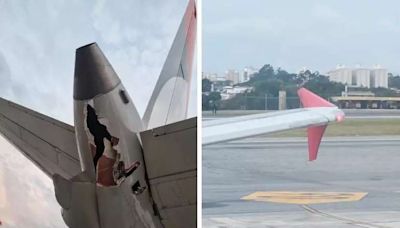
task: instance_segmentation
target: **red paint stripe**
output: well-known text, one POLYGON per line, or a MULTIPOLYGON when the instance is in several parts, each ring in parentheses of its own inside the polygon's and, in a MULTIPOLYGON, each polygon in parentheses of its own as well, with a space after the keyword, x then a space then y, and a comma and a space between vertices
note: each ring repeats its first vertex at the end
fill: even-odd
POLYGON ((186 61, 188 65, 189 74, 193 73, 192 72, 193 59, 194 53, 195 41, 197 29, 196 9, 195 2, 194 0, 191 0, 188 5, 184 18, 185 24, 185 29, 187 32, 185 45, 186 57, 186 61))
POLYGON ((318 152, 319 148, 322 138, 323 135, 327 126, 328 125, 322 125, 324 126, 310 127, 307 129, 308 139, 309 159, 309 161, 312 161, 317 159, 318 152))
POLYGON ((304 88, 300 88, 297 93, 304 108, 312 107, 336 107, 333 104, 320 97, 319 96, 304 88))

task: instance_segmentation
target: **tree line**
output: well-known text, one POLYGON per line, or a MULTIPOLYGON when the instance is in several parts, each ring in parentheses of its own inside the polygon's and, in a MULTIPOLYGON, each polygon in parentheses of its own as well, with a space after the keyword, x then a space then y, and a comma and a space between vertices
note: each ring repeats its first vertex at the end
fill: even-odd
MULTIPOLYGON (((210 104, 218 103, 219 108, 228 109, 241 109, 245 101, 246 109, 264 109, 266 105, 266 101, 261 98, 269 97, 277 100, 279 91, 284 89, 288 98, 290 97, 297 98, 297 91, 299 87, 304 87, 312 91, 322 97, 329 100, 333 96, 341 96, 342 90, 343 92, 346 86, 342 83, 330 81, 328 77, 319 73, 318 71, 311 72, 310 70, 306 70, 299 73, 290 73, 280 68, 274 69, 272 65, 266 64, 256 73, 253 76, 249 81, 237 84, 241 86, 250 86, 254 88, 252 91, 245 94, 239 94, 232 98, 222 102, 220 101, 221 97, 219 92, 210 92, 211 88, 211 82, 207 79, 202 79, 202 92, 203 90, 202 102, 203 110, 208 110, 211 108, 210 104), (248 99, 251 98, 258 98, 260 99, 248 99)), ((371 88, 370 90, 377 96, 398 96, 400 95, 393 90, 384 88, 371 88)), ((395 76, 389 73, 389 87, 400 89, 400 75, 395 76)), ((290 100, 288 101, 288 106, 291 107, 290 100)), ((298 100, 294 102, 298 105, 298 100)))

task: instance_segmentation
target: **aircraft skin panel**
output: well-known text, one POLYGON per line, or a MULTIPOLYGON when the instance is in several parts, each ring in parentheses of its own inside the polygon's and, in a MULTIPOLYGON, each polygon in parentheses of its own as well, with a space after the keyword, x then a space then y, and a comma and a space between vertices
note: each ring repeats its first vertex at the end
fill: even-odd
POLYGON ((186 189, 186 187, 192 188, 197 186, 195 182, 196 180, 196 170, 191 171, 186 171, 179 173, 150 180, 150 185, 157 186, 156 191, 152 193, 154 198, 161 203, 162 208, 169 208, 178 207, 185 204, 190 205, 196 203, 196 188, 192 189, 186 189))
POLYGON ((323 125, 337 121, 338 116, 344 115, 342 111, 336 107, 321 107, 317 108, 305 108, 262 114, 250 115, 242 117, 238 117, 228 118, 224 120, 207 121, 203 124, 202 139, 203 145, 211 144, 226 141, 243 138, 269 133, 277 132, 292 129, 323 125))
MULTIPOLYGON (((147 182, 139 134, 143 129, 142 120, 139 115, 132 100, 107 59, 96 43, 76 49, 75 80, 89 79, 96 81, 96 88, 86 88, 94 91, 90 93, 86 91, 82 92, 83 88, 79 83, 75 83, 74 92, 74 114, 75 128, 82 168, 88 178, 87 184, 93 183, 97 192, 88 196, 94 198, 96 202, 95 207, 97 212, 92 217, 99 222, 99 227, 161 227, 160 218, 153 212, 153 203, 147 182), (90 70, 90 67, 100 69, 96 71, 90 70)), ((77 216, 79 205, 74 204, 72 209, 63 206, 63 215, 67 215, 67 220, 76 222, 81 215, 77 216)), ((80 223, 82 227, 89 227, 87 220, 80 223)), ((72 187, 80 183, 75 180, 70 180, 72 187)), ((64 196, 68 194, 59 194, 64 196)))
POLYGON ((193 118, 145 131, 140 133, 143 149, 143 153, 148 180, 151 190, 152 197, 160 215, 162 224, 166 227, 196 227, 197 181, 197 122, 197 118, 193 118))
POLYGON ((190 138, 187 135, 191 134, 196 136, 196 118, 190 118, 190 119, 167 125, 157 128, 141 132, 141 137, 146 165, 146 169, 148 177, 150 180, 169 175, 186 171, 197 170, 197 163, 196 150, 191 151, 196 143, 196 137, 190 138), (183 138, 188 138, 186 141, 177 141, 177 139, 181 139, 183 138), (161 152, 165 150, 165 154, 161 152))
POLYGON ((43 171, 50 176, 57 173, 67 178, 71 178, 80 172, 79 156, 77 151, 74 128, 69 125, 44 115, 11 102, 4 99, 0 98, 0 132, 5 138, 19 149, 43 171))
POLYGON ((164 227, 171 228, 182 228, 193 227, 197 227, 197 223, 196 218, 197 209, 196 205, 189 205, 191 206, 186 206, 174 208, 170 208, 162 210, 160 213, 162 217, 166 218, 167 219, 163 220, 164 227), (174 216, 178 216, 179 218, 179 222, 175 219, 168 219, 174 216))
POLYGON ((186 119, 189 96, 190 84, 192 73, 192 67, 196 34, 196 25, 197 21, 196 16, 196 8, 194 0, 190 0, 179 28, 161 72, 143 117, 143 121, 146 129, 148 129, 164 125, 174 122, 186 119))

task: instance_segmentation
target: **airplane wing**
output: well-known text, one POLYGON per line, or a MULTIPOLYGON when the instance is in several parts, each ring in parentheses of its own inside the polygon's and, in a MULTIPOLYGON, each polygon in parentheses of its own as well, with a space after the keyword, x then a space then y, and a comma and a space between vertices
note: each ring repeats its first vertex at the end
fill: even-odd
POLYGON ((197 128, 196 117, 185 120, 146 131, 140 133, 143 147, 143 152, 147 176, 150 187, 152 198, 154 199, 155 207, 159 213, 164 227, 196 227, 197 221, 197 193, 197 128))
POLYGON ((156 127, 186 119, 189 96, 191 76, 196 34, 196 6, 194 0, 190 0, 183 18, 159 77, 143 117, 143 121, 146 129, 150 129, 156 127))
POLYGON ((11 102, 4 99, 0 98, 0 133, 10 142, 14 145, 27 157, 32 161, 50 177, 54 174, 57 173, 67 178, 71 178, 80 172, 80 163, 75 138, 74 127, 44 115, 11 102))
POLYGON ((309 160, 316 160, 319 145, 326 127, 329 123, 342 121, 344 117, 344 113, 334 105, 316 95, 302 87, 298 92, 301 102, 304 108, 261 114, 250 115, 223 119, 211 121, 207 121, 203 123, 202 138, 202 144, 204 145, 259 135, 299 128, 308 128, 309 156, 309 160))

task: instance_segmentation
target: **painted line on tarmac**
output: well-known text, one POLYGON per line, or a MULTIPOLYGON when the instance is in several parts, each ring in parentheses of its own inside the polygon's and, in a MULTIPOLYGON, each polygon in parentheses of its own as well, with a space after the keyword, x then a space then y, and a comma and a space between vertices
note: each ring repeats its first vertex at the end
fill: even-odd
POLYGON ((393 227, 378 225, 363 221, 353 219, 335 215, 318 210, 307 205, 301 205, 301 207, 309 213, 319 215, 324 217, 333 219, 344 222, 346 224, 354 225, 359 227, 370 228, 391 228, 393 227))
POLYGON ((292 191, 268 191, 264 192, 260 190, 259 192, 255 192, 241 198, 243 200, 257 201, 266 202, 280 203, 287 204, 298 204, 302 205, 307 204, 317 204, 328 203, 345 202, 349 202, 358 201, 364 198, 368 193, 364 192, 314 192, 292 191))

